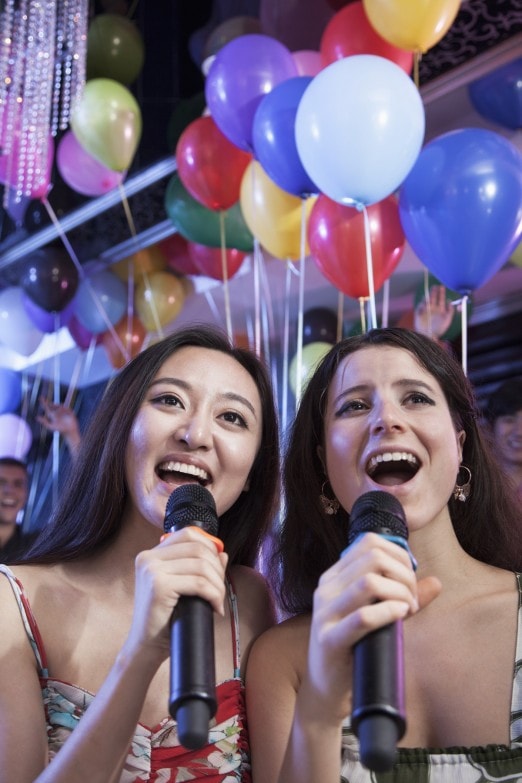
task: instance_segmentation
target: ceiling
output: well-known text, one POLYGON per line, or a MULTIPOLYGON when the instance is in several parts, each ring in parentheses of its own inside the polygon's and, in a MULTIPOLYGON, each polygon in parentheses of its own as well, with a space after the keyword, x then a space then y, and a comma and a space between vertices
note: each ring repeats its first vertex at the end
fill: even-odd
MULTIPOLYGON (((0 244, 0 286, 15 285, 17 265, 35 249, 65 236, 83 264, 95 258, 110 264, 126 257, 138 246, 149 247, 175 230, 164 212, 164 190, 176 166, 171 146, 177 110, 205 87, 200 65, 206 37, 222 21, 237 15, 259 16, 273 26, 268 32, 289 45, 291 14, 305 13, 303 4, 330 17, 341 4, 319 0, 246 2, 204 2, 188 4, 171 0, 155 0, 153 4, 137 3, 134 16, 144 38, 146 57, 144 71, 133 88, 143 113, 144 134, 124 187, 137 233, 132 237, 118 192, 93 199, 80 198, 57 179, 49 199, 60 221, 59 231, 36 204, 31 206, 32 222, 4 236, 0 244), (288 14, 275 12, 283 6, 288 14)), ((361 315, 358 301, 342 296, 324 277, 311 259, 289 266, 261 251, 256 257, 250 256, 227 286, 210 278, 193 277, 181 313, 164 331, 195 321, 214 322, 248 338, 251 345, 259 339, 280 340, 288 320, 295 325, 300 308, 326 307, 342 314, 345 321, 355 323, 361 315)), ((426 142, 452 129, 467 127, 489 128, 507 137, 522 151, 521 131, 511 131, 487 121, 474 110, 468 95, 468 85, 474 80, 519 57, 522 50, 522 0, 470 0, 461 4, 461 11, 445 38, 424 56, 420 64, 420 88, 426 112, 426 142)), ((58 333, 46 336, 33 356, 24 358, 1 345, 0 364, 29 372, 37 370, 50 378, 57 374, 57 355, 61 383, 86 386, 109 377, 114 371, 102 347, 82 356, 65 328, 58 333)), ((508 264, 474 295, 473 320, 490 318, 492 312, 521 310, 522 268, 508 264)), ((390 323, 412 308, 413 296, 423 278, 424 268, 408 246, 386 289, 390 323)), ((319 49, 320 29, 292 25, 293 49, 319 49)), ((112 9, 108 2, 93 5, 94 14, 112 9)), ((384 304, 382 291, 376 296, 379 313, 384 304)))

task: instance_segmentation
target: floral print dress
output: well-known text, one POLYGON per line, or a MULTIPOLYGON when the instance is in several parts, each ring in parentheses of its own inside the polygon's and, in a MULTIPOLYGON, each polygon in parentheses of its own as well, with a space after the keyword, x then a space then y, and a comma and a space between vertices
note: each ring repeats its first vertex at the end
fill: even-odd
MULTIPOLYGON (((517 640, 514 668, 511 708, 510 731, 510 745, 491 745, 469 748, 464 747, 442 748, 398 748, 397 760, 392 770, 385 773, 371 772, 360 763, 358 740, 350 730, 349 719, 343 730, 343 748, 341 776, 341 783, 499 783, 522 783, 522 574, 516 574, 519 592, 517 640)), ((486 701, 483 708, 488 709, 486 701)))
MULTIPOLYGON (((227 590, 232 624, 233 676, 216 687, 218 708, 210 727, 208 745, 198 750, 189 750, 180 745, 177 736, 176 722, 169 716, 152 728, 138 723, 119 783, 179 783, 187 781, 204 781, 208 783, 251 783, 249 746, 246 724, 244 688, 240 675, 239 627, 236 596, 231 581, 227 579, 227 590)), ((9 580, 18 604, 26 632, 37 661, 47 724, 49 757, 51 761, 72 732, 95 696, 75 685, 49 677, 44 646, 35 619, 21 583, 7 566, 0 564, 0 570, 9 580)))

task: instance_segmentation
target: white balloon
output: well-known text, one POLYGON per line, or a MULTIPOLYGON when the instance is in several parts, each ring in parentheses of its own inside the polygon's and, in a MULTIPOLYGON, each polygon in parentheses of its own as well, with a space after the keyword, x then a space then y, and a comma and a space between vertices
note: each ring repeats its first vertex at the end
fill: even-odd
POLYGON ((30 356, 38 348, 44 337, 44 333, 37 328, 29 317, 23 304, 23 288, 12 286, 0 291, 0 342, 16 352, 24 356, 30 356))
POLYGON ((336 61, 325 68, 314 77, 304 92, 297 110, 295 124, 296 144, 301 161, 310 178, 326 196, 340 203, 352 206, 377 203, 395 191, 401 184, 413 166, 421 150, 425 128, 424 108, 419 91, 409 76, 396 63, 376 55, 354 55, 336 61))
POLYGON ((12 413, 0 414, 0 457, 12 457, 20 460, 24 460, 28 453, 32 443, 32 432, 27 422, 17 415, 12 413))

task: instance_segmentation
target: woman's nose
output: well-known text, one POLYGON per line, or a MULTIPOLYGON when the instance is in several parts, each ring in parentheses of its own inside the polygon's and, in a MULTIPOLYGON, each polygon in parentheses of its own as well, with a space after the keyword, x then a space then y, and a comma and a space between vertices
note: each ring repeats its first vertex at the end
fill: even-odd
POLYGON ((376 404, 372 413, 372 424, 371 426, 372 432, 401 431, 404 429, 404 423, 400 411, 394 403, 390 401, 381 401, 376 404))
POLYGON ((204 416, 196 416, 186 421, 179 428, 177 432, 177 437, 184 442, 192 449, 203 448, 209 448, 211 441, 211 428, 204 416))

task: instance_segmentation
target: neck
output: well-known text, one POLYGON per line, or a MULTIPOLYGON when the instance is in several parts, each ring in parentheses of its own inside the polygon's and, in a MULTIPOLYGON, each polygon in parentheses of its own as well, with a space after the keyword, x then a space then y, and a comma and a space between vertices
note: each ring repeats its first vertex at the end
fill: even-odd
POLYGON ((5 546, 15 533, 16 527, 16 523, 2 523, 0 526, 0 548, 5 546))

